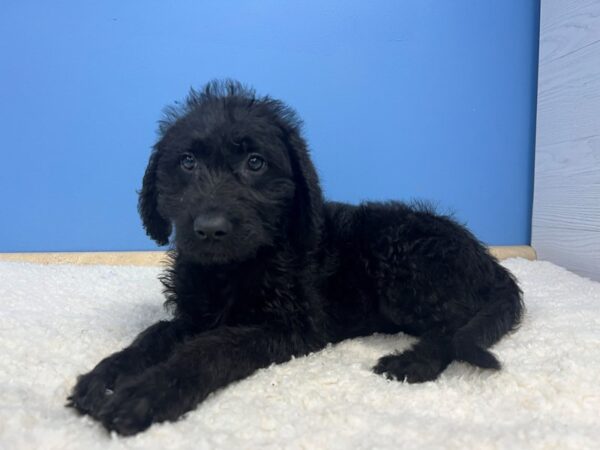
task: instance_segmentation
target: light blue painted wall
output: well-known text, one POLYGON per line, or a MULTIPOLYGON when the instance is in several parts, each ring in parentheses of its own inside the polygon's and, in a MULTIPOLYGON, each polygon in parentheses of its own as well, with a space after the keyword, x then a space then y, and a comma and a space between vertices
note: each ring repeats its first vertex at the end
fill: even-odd
POLYGON ((155 247, 144 234, 136 210, 137 194, 162 107, 185 96, 188 88, 217 77, 233 77, 292 104, 304 118, 308 137, 329 198, 353 202, 363 199, 424 198, 435 200, 444 210, 453 210, 485 243, 496 244, 529 244, 530 232, 539 5, 537 0, 486 0, 184 1, 104 2, 6 0, 0 15, 0 251, 48 251, 149 249, 155 247))

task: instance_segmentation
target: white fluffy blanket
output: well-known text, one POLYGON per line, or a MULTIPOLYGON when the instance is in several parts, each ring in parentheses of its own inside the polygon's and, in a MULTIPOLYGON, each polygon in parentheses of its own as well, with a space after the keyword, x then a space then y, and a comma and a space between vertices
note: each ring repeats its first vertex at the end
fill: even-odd
POLYGON ((408 347, 413 340, 405 335, 368 337, 344 342, 312 355, 266 369, 215 394, 179 422, 154 425, 149 430, 130 439, 107 434, 97 423, 62 406, 78 374, 90 370, 102 357, 127 345, 138 332, 157 320, 167 316, 162 307, 161 287, 156 278, 159 268, 96 266, 46 266, 21 263, 0 263, 0 449, 151 449, 190 449, 301 448, 313 449, 396 448, 508 449, 521 448, 600 448, 600 284, 581 278, 547 262, 514 259, 503 262, 517 276, 524 291, 527 313, 520 331, 502 340, 493 349, 505 367, 495 374, 454 362, 437 381, 414 385, 385 380, 369 371, 379 356, 408 347))

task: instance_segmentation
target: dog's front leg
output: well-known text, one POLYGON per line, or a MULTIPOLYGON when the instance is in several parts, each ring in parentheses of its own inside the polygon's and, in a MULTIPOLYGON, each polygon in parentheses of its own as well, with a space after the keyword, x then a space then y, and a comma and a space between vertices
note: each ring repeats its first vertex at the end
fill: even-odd
POLYGON ((194 328, 188 323, 182 320, 177 319, 170 321, 161 321, 148 328, 137 337, 130 346, 105 358, 96 365, 93 370, 79 377, 68 400, 67 406, 73 407, 81 413, 96 417, 98 413, 123 377, 131 376, 142 372, 149 367, 166 359, 175 345, 186 337, 194 333, 194 328))
POLYGON ((271 329, 248 327, 222 327, 199 335, 179 345, 168 360, 120 384, 102 410, 98 417, 107 429, 114 430, 123 435, 131 435, 144 430, 153 423, 177 419, 206 398, 211 392, 250 375, 258 369, 289 360, 294 355, 301 355, 322 347, 317 340, 309 341, 306 336, 302 336, 289 330, 276 331, 271 329))

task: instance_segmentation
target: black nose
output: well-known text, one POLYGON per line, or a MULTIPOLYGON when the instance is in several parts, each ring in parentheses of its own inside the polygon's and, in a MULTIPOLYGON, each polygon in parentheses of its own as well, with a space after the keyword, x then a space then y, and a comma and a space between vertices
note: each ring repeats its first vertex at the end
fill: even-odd
POLYGON ((231 232, 232 224, 223 215, 216 214, 212 215, 202 215, 196 218, 193 224, 194 230, 199 238, 203 240, 211 240, 209 239, 219 240, 224 238, 231 232))

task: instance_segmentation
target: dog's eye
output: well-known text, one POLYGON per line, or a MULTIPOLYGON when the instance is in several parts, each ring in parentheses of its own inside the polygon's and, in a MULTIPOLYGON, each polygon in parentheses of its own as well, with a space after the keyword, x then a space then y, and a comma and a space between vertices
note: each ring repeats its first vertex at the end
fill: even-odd
POLYGON ((260 171, 265 165, 266 164, 264 159, 259 155, 253 154, 248 158, 247 163, 248 168, 252 171, 260 171))
POLYGON ((187 153, 182 156, 182 157, 180 161, 181 166, 186 170, 190 171, 192 170, 196 167, 197 163, 196 159, 193 154, 187 153))

